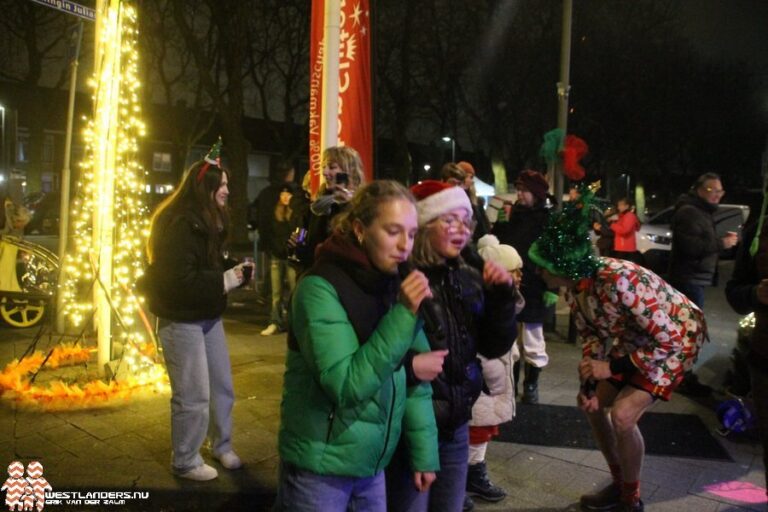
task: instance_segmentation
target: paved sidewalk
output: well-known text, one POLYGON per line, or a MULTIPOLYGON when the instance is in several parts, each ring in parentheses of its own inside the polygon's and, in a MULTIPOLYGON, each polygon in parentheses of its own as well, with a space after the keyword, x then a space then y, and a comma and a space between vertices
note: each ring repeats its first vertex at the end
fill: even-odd
MULTIPOLYGON (((107 508, 111 510, 268 510, 275 493, 277 460, 276 441, 286 336, 262 337, 258 334, 266 322, 266 309, 255 304, 250 293, 242 292, 233 297, 225 321, 231 354, 236 393, 234 445, 247 467, 232 473, 213 463, 220 471, 220 479, 200 484, 176 479, 170 473, 169 396, 150 396, 99 410, 47 413, 18 410, 6 401, 0 402, 0 467, 16 459, 26 463, 38 459, 44 466, 44 474, 56 492, 79 491, 86 500, 88 491, 148 491, 149 499, 126 500, 126 504, 107 508)), ((567 449, 493 442, 487 451, 492 478, 511 492, 508 498, 494 505, 477 502, 477 511, 551 511, 578 510, 578 495, 607 482, 609 477, 600 454, 593 450, 567 449)), ((648 456, 641 483, 648 511, 707 511, 766 510, 766 504, 750 504, 727 498, 739 489, 765 485, 758 444, 721 439, 734 462, 648 456), (705 486, 720 483, 730 484, 732 492, 718 495, 705 491, 705 486)), ((541 376, 541 402, 551 404, 572 405, 577 389, 575 370, 580 350, 550 336, 550 363, 541 376)), ((23 353, 35 331, 0 328, 0 365, 23 353)), ((713 429, 717 421, 710 407, 676 395, 670 402, 656 405, 654 412, 696 413, 713 429)), ((710 384, 727 362, 728 341, 715 350, 700 372, 710 384)), ((103 510, 105 506, 56 506, 49 503, 45 510, 103 510)), ((733 318, 726 314, 722 329, 725 334, 733 318)))

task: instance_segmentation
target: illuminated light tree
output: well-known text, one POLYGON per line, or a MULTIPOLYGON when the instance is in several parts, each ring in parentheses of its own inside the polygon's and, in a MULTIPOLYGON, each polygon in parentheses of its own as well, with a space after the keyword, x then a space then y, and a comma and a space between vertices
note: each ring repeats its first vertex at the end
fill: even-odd
POLYGON ((155 364, 138 349, 146 341, 138 319, 142 315, 133 285, 143 272, 143 250, 148 232, 148 210, 144 203, 145 174, 137 158, 139 138, 146 134, 139 101, 137 12, 129 2, 118 0, 98 0, 97 7, 95 57, 95 70, 90 85, 93 89, 94 115, 87 123, 84 135, 86 150, 71 216, 73 237, 62 267, 65 277, 62 293, 65 313, 73 325, 82 326, 93 318, 98 334, 98 362, 101 369, 111 358, 113 325, 118 328, 124 349, 124 359, 134 371, 150 368, 155 364))

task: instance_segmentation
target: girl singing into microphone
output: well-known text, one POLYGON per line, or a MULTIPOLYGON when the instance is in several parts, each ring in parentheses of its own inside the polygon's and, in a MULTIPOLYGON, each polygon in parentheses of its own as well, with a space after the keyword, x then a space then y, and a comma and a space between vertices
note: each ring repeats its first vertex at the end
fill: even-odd
MULTIPOLYGON (((468 452, 468 423, 473 405, 480 393, 483 382, 478 353, 488 358, 497 358, 509 351, 516 337, 514 288, 511 276, 503 267, 491 261, 485 262, 482 273, 464 263, 460 254, 471 238, 473 229, 471 204, 463 189, 428 179, 411 188, 417 200, 419 230, 414 243, 412 259, 418 269, 428 278, 435 310, 446 338, 448 352, 443 365, 443 370, 432 382, 432 399, 439 436, 440 470, 434 483, 427 491, 421 491, 409 481, 406 455, 411 447, 402 444, 387 472, 388 504, 391 511, 421 511, 460 512, 465 498, 468 452)), ((421 378, 421 358, 418 354, 410 363, 414 377, 421 378)))

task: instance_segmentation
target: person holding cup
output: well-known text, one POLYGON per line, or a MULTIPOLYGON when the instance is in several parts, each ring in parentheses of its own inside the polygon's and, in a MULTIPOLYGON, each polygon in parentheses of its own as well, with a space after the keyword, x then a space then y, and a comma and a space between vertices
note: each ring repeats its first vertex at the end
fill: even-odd
POLYGON ((228 269, 222 248, 231 224, 227 208, 229 172, 222 167, 218 157, 220 140, 206 158, 192 165, 186 172, 179 187, 158 207, 152 218, 147 250, 149 265, 136 287, 145 294, 150 309, 159 319, 159 336, 171 385, 171 432, 173 473, 180 478, 201 481, 217 478, 218 471, 205 463, 199 452, 210 427, 212 455, 226 469, 240 469, 242 462, 232 448, 232 412, 234 397, 230 361, 221 316, 227 304, 227 293, 244 283, 245 269, 253 270, 253 263, 241 263, 228 269))
POLYGON ((292 199, 298 190, 293 183, 285 183, 280 188, 279 197, 272 216, 270 230, 271 235, 267 247, 270 257, 271 303, 271 310, 269 324, 260 334, 267 337, 286 330, 287 324, 287 312, 285 299, 290 296, 296 282, 296 268, 289 260, 289 249, 288 242, 293 233, 302 230, 302 216, 292 208, 292 199))

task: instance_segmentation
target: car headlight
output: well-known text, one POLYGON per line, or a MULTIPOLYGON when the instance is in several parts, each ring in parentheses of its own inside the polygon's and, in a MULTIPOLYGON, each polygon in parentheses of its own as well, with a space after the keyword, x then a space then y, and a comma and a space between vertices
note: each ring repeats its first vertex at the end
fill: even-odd
POLYGON ((663 235, 653 234, 647 234, 647 238, 650 242, 661 245, 671 245, 672 241, 672 237, 663 235))

